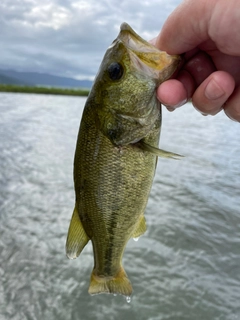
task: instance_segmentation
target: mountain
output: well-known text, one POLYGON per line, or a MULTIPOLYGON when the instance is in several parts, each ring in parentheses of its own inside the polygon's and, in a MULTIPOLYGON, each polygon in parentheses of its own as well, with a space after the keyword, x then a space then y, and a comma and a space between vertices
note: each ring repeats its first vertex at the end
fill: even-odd
POLYGON ((34 72, 22 72, 11 70, 6 70, 0 69, 0 83, 11 84, 19 84, 37 86, 43 86, 60 87, 83 88, 91 88, 93 82, 89 80, 78 80, 71 78, 52 75, 50 74, 34 72), (2 82, 5 80, 7 82, 2 82))
POLYGON ((0 74, 0 84, 5 84, 10 85, 8 84, 24 85, 30 85, 29 83, 21 81, 21 80, 11 77, 7 76, 3 74, 0 74))

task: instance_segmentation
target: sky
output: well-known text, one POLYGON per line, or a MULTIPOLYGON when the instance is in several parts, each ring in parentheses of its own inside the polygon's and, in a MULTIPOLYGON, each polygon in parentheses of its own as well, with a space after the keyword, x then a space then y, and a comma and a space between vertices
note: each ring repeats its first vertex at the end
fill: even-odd
POLYGON ((81 79, 93 79, 98 69, 106 49, 118 35, 121 23, 126 22, 144 39, 149 40, 157 36, 165 20, 182 0, 65 0, 0 0, 0 69, 10 69, 20 71, 33 71, 81 79))

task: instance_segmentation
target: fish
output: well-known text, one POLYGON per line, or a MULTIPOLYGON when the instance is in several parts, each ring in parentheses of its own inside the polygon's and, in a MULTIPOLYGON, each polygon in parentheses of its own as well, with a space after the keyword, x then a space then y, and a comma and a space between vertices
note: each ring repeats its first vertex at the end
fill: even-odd
POLYGON ((177 55, 168 55, 140 37, 127 23, 122 23, 117 37, 106 51, 83 110, 76 146, 74 161, 74 172, 75 204, 68 232, 66 244, 66 254, 69 259, 76 259, 90 240, 93 245, 94 264, 88 291, 91 295, 105 293, 120 294, 130 298, 133 290, 132 285, 123 266, 122 260, 124 251, 129 240, 140 236, 147 230, 144 214, 154 177, 158 157, 177 158, 181 156, 158 148, 161 125, 161 105, 156 96, 156 88, 164 81, 170 78, 179 65, 181 58, 177 55))

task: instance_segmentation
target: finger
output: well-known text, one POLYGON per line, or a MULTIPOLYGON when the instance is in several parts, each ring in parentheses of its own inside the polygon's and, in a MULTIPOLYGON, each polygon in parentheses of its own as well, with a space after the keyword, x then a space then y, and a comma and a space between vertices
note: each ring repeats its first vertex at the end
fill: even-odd
POLYGON ((176 79, 171 79, 166 81, 161 84, 157 90, 157 96, 160 101, 161 102, 166 106, 169 111, 172 111, 177 108, 181 106, 188 101, 191 96, 192 96, 195 89, 195 82, 191 75, 185 70, 181 70, 178 75, 176 79))
POLYGON ((194 78, 192 76, 188 71, 183 69, 183 70, 180 71, 177 77, 177 78, 183 85, 187 93, 187 100, 189 100, 192 96, 194 92, 196 87, 196 83, 194 78))
POLYGON ((240 102, 239 104, 240 98, 240 87, 238 87, 230 97, 227 101, 224 106, 224 109, 225 113, 229 118, 238 122, 240 122, 240 102))
POLYGON ((209 38, 208 31, 208 23, 210 20, 212 12, 217 0, 213 0, 211 1, 207 1, 207 5, 205 5, 205 1, 183 1, 172 13, 168 18, 164 24, 162 29, 159 35, 156 40, 156 47, 162 50, 166 51, 170 54, 180 54, 189 51, 197 46, 209 38), (202 23, 195 23, 199 21, 202 23))
POLYGON ((190 73, 195 81, 197 87, 198 86, 199 86, 209 75, 215 71, 216 71, 216 69, 210 57, 205 53, 201 51, 200 51, 188 61, 186 63, 183 68, 190 73))
POLYGON ((172 111, 176 108, 184 104, 193 94, 197 86, 201 84, 210 74, 216 70, 214 65, 210 57, 205 53, 199 50, 195 50, 195 56, 193 50, 187 57, 186 53, 184 56, 185 64, 183 65, 176 78, 178 81, 169 80, 161 84, 157 92, 158 99, 172 111), (180 81, 181 83, 177 82, 180 81))
POLYGON ((197 89, 193 95, 192 102, 195 108, 199 111, 204 114, 209 114, 214 115, 218 113, 223 107, 223 106, 232 93, 235 86, 235 82, 232 76, 226 72, 222 71, 216 71, 209 76, 197 89))
POLYGON ((187 101, 187 92, 183 84, 179 81, 175 79, 171 79, 164 82, 158 87, 157 92, 157 98, 167 107, 169 111, 172 111, 177 107, 183 104, 187 101))

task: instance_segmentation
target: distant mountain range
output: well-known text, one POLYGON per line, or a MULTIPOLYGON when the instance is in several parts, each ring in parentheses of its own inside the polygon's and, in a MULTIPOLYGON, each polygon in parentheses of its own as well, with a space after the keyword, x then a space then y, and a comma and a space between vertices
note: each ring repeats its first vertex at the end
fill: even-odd
POLYGON ((22 72, 11 70, 6 70, 0 69, 0 84, 15 84, 19 85, 38 86, 60 87, 81 88, 91 88, 93 82, 89 80, 78 80, 71 78, 52 75, 50 74, 34 72, 22 72))

